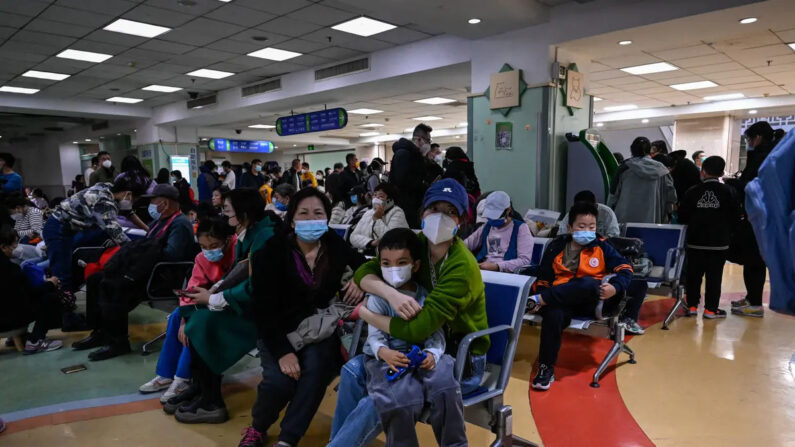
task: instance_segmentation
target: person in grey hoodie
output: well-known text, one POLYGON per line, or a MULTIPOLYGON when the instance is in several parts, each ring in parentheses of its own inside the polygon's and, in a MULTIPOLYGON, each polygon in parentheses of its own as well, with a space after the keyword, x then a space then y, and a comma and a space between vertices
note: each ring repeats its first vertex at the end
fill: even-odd
POLYGON ((633 142, 630 149, 632 157, 620 166, 611 185, 611 193, 607 204, 614 210, 619 223, 668 223, 670 215, 677 200, 676 192, 669 170, 665 165, 650 158, 651 143, 646 137, 638 137, 633 142))

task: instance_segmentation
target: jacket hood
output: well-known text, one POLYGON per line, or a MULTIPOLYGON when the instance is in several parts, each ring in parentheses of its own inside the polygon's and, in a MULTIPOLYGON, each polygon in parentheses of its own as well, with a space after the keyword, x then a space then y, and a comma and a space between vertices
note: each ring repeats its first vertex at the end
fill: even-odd
POLYGON ((401 150, 406 150, 415 152, 420 153, 420 149, 411 141, 405 138, 401 138, 393 144, 392 149, 393 147, 393 154, 401 150))
POLYGON ((211 172, 210 168, 204 165, 200 165, 199 170, 203 173, 209 173, 211 172))
POLYGON ((625 163, 629 170, 633 172, 641 178, 652 179, 657 179, 664 176, 670 172, 662 163, 655 161, 649 157, 638 157, 629 159, 625 163))

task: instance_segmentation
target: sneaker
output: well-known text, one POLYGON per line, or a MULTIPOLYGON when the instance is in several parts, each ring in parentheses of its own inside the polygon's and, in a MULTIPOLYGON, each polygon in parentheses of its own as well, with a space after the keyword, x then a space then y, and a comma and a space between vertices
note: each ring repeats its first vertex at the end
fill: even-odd
POLYGON ((179 407, 174 414, 176 421, 183 423, 197 423, 218 424, 226 422, 229 418, 228 412, 226 407, 207 404, 202 403, 202 399, 190 405, 184 405, 179 407))
POLYGON ((737 308, 741 308, 745 307, 750 306, 750 302, 745 298, 740 300, 732 301, 731 304, 732 309, 737 308))
POLYGON ((186 390, 190 385, 189 380, 176 377, 171 383, 167 390, 160 398, 160 403, 164 404, 171 398, 176 396, 186 390))
POLYGON ((548 390, 552 382, 554 382, 554 367, 549 367, 542 363, 539 367, 538 373, 532 382, 532 388, 539 390, 548 390))
POLYGON ((537 313, 541 308, 540 299, 540 295, 533 295, 528 298, 527 304, 526 311, 532 314, 537 313))
POLYGON ((727 314, 725 310, 719 309, 714 310, 716 311, 711 311, 707 309, 705 309, 703 313, 703 318, 708 319, 715 319, 726 318, 727 314))
POLYGON ((200 391, 198 385, 189 385, 187 388, 173 397, 169 398, 165 403, 163 407, 164 412, 170 415, 174 414, 179 407, 186 404, 195 402, 200 396, 200 391))
POLYGON ((689 317, 696 316, 697 314, 697 307, 690 307, 686 309, 685 310, 685 316, 689 317))
POLYGON ((736 315, 752 317, 756 317, 760 318, 764 316, 764 310, 763 306, 748 306, 740 308, 732 308, 732 313, 736 315))
POLYGON ((172 379, 167 378, 156 375, 153 379, 139 387, 139 392, 144 394, 153 393, 169 388, 173 381, 172 379))
POLYGON ((6 428, 6 424, 4 420, 1 417, 0 420, 0 433, 4 432, 6 428))
POLYGON ((625 326, 625 331, 630 334, 635 335, 644 335, 645 331, 637 322, 627 317, 623 322, 625 326))
POLYGON ((36 354, 36 353, 53 351, 62 348, 63 344, 61 340, 54 340, 42 339, 35 343, 28 341, 26 342, 23 354, 26 355, 36 354))
POLYGON ((249 427, 243 430, 243 437, 239 443, 238 447, 262 447, 264 443, 266 435, 251 427, 249 427))

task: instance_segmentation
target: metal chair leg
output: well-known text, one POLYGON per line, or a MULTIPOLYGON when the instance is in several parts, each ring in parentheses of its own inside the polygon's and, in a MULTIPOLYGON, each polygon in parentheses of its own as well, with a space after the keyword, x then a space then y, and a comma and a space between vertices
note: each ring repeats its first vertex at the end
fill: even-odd
POLYGON ((633 364, 637 363, 635 359, 635 352, 624 343, 621 347, 622 351, 630 356, 629 364, 633 364))
POLYGON ((497 437, 490 447, 538 447, 538 445, 520 437, 513 435, 512 430, 512 406, 502 406, 497 412, 492 427, 492 431, 497 437))
POLYGON ((614 343, 610 350, 601 363, 596 371, 593 376, 593 380, 590 386, 594 388, 599 388, 600 386, 598 382, 601 375, 606 369, 608 366, 618 355, 621 352, 623 343, 618 342, 614 342, 614 343))
POLYGON ((674 296, 677 300, 667 315, 663 323, 662 328, 664 330, 669 330, 669 324, 673 319, 676 313, 679 308, 685 305, 683 295, 679 286, 675 287, 674 296))
POLYGON ((165 338, 167 332, 163 332, 156 337, 148 341, 143 345, 142 350, 142 355, 148 355, 156 351, 152 350, 148 350, 149 346, 165 338))

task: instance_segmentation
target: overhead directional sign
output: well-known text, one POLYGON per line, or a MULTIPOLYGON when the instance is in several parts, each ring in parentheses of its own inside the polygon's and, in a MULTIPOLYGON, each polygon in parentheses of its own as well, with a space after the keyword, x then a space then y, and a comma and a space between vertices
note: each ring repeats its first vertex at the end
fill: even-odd
POLYGON ((272 153, 274 150, 274 144, 269 141, 259 141, 233 140, 216 138, 209 141, 209 146, 211 150, 221 152, 235 152, 258 153, 272 153))
POLYGON ((285 136, 324 131, 335 130, 344 128, 347 124, 348 120, 347 112, 342 108, 335 108, 326 110, 313 112, 278 118, 276 122, 276 131, 279 136, 285 136))

